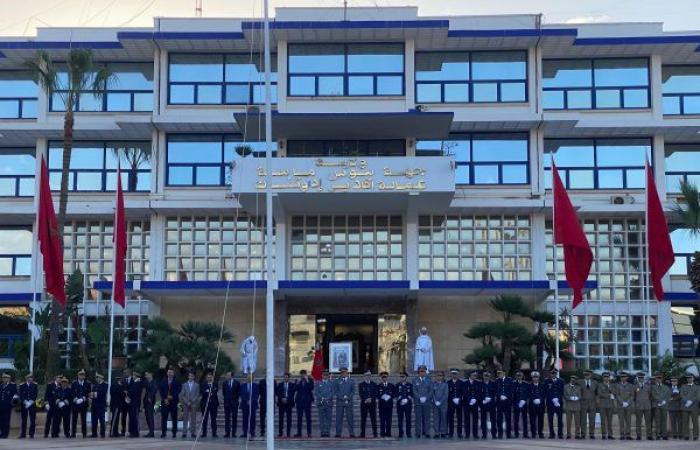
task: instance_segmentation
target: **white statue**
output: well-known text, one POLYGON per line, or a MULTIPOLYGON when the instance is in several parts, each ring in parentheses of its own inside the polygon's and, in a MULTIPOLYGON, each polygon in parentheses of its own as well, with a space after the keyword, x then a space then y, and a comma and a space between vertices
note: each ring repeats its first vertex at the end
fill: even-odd
POLYGON ((243 342, 240 348, 241 358, 241 368, 244 374, 253 374, 256 370, 257 359, 258 349, 258 344, 254 336, 248 336, 243 342))
POLYGON ((414 371, 417 371, 420 366, 425 366, 428 372, 433 371, 434 369, 433 351, 432 340, 427 334, 427 328, 423 326, 420 330, 420 336, 416 339, 414 361, 414 371))

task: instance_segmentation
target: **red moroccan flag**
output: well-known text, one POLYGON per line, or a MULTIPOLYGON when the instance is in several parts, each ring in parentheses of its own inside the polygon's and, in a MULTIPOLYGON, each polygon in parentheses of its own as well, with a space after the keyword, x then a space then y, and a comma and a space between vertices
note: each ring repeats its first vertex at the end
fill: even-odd
POLYGON ((124 207, 124 202, 122 189, 120 165, 118 165, 117 176, 116 203, 113 240, 114 248, 113 288, 113 301, 123 307, 125 306, 125 262, 127 246, 126 239, 126 227, 124 207))
POLYGON ((322 379, 322 375, 324 368, 323 359, 323 355, 321 347, 318 347, 315 351, 311 375, 314 380, 319 381, 322 379))
POLYGON ((660 201, 654 179, 655 178, 647 160, 646 165, 646 192, 647 224, 646 228, 648 247, 648 261, 651 281, 656 299, 661 302, 664 298, 664 292, 662 283, 662 279, 674 263, 675 258, 664 212, 663 207, 660 201))
POLYGON ((572 309, 583 301, 582 290, 590 272, 593 257, 591 249, 566 190, 559 176, 556 166, 552 162, 553 195, 554 199, 554 243, 563 245, 564 253, 565 273, 567 282, 573 290, 574 295, 572 309))
POLYGON ((42 155, 41 166, 39 200, 39 207, 37 220, 40 249, 43 259, 43 269, 45 277, 46 291, 51 294, 57 303, 64 307, 66 303, 65 280, 63 269, 63 255, 60 234, 58 228, 49 182, 48 168, 42 155))

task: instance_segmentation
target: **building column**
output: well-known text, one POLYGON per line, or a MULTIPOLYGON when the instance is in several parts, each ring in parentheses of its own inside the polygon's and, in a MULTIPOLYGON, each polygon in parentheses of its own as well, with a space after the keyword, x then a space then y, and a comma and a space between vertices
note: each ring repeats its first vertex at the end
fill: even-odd
POLYGON ((274 361, 275 367, 275 376, 280 376, 287 371, 287 359, 289 351, 288 341, 289 333, 289 323, 287 311, 287 303, 285 299, 275 301, 274 333, 275 339, 274 347, 275 349, 274 361))
POLYGON ((165 252, 164 248, 165 236, 165 228, 166 218, 163 216, 155 213, 150 216, 150 265, 149 276, 150 280, 164 280, 164 270, 165 252))
POLYGON ((409 110, 414 109, 416 105, 415 100, 415 91, 413 87, 415 86, 415 41, 412 39, 407 39, 405 43, 405 95, 406 109, 409 110))
POLYGON ((651 101, 652 115, 657 119, 663 119, 663 101, 662 88, 663 84, 662 73, 662 58, 660 54, 651 55, 650 62, 650 75, 651 101))
POLYGON ((405 234, 406 238, 405 251, 405 275, 407 280, 409 280, 409 289, 414 292, 418 290, 419 286, 418 271, 418 214, 409 202, 405 217, 405 234))
POLYGON ((418 329, 417 306, 418 300, 415 298, 408 298, 406 301, 406 328, 407 332, 406 355, 406 372, 411 373, 413 369, 415 354, 414 355, 415 342, 418 336, 418 329))
POLYGON ((673 355, 673 328, 671 312, 671 302, 666 301, 664 302, 656 302, 657 316, 657 322, 658 356, 662 357, 667 352, 673 355))

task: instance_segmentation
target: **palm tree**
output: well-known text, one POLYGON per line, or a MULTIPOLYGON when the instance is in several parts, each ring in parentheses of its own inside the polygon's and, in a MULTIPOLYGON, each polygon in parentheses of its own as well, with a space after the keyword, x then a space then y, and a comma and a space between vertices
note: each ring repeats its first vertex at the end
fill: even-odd
MULTIPOLYGON (((88 49, 72 49, 65 62, 66 79, 64 85, 59 74, 64 70, 51 59, 50 55, 44 51, 37 52, 35 60, 26 62, 26 66, 34 73, 40 85, 49 97, 55 94, 59 96, 65 105, 63 137, 63 147, 61 181, 59 196, 59 210, 57 216, 58 232, 63 236, 67 208, 70 162, 73 144, 74 124, 74 114, 80 94, 86 91, 91 91, 96 98, 100 98, 106 84, 112 76, 106 68, 98 65, 94 60, 92 51, 88 49)), ((49 342, 47 366, 47 373, 52 377, 58 369, 58 352, 59 316, 63 312, 61 307, 51 308, 49 328, 49 342)))
MULTIPOLYGON (((692 237, 700 238, 700 194, 698 186, 684 181, 680 186, 682 196, 682 200, 675 203, 674 211, 685 229, 687 229, 692 237)), ((694 252, 688 276, 693 290, 700 296, 700 249, 694 252)))
POLYGON ((116 147, 111 149, 113 154, 118 161, 122 155, 129 166, 129 178, 127 190, 130 192, 136 192, 138 185, 138 170, 141 166, 143 164, 151 160, 151 147, 134 146, 116 147))

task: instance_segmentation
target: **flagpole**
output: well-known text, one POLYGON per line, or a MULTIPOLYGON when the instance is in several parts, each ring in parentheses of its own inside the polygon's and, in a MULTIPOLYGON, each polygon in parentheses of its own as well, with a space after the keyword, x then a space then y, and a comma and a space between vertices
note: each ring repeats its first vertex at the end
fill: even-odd
MULTIPOLYGON (((110 393, 112 385, 112 373, 113 351, 114 329, 114 313, 115 307, 114 294, 116 282, 116 277, 115 277, 117 265, 117 243, 115 238, 113 238, 112 267, 113 271, 112 282, 112 294, 110 302, 110 331, 109 340, 108 363, 108 374, 107 405, 110 405, 111 396, 110 393)), ((113 236, 116 237, 117 229, 117 216, 119 208, 119 203, 118 199, 121 176, 120 162, 117 154, 118 165, 117 174, 117 187, 115 195, 115 218, 113 226, 113 236)), ((113 417, 109 417, 110 421, 113 420, 113 417)), ((110 430, 112 430, 110 425, 110 430)))
MULTIPOLYGON (((651 173, 646 173, 645 206, 645 250, 646 256, 645 261, 643 283, 644 281, 644 326, 647 350, 648 376, 652 377, 652 358, 651 351, 652 349, 650 337, 649 311, 650 293, 650 289, 649 270, 650 268, 649 261, 649 185, 648 181, 651 173)), ((647 159, 645 170, 647 172, 651 171, 651 167, 647 159)))
POLYGON ((552 180, 552 238, 553 260, 554 284, 555 310, 555 368, 560 369, 559 360, 560 362, 560 333, 559 296, 558 273, 558 259, 556 239, 555 201, 554 188, 554 172, 555 168, 554 153, 551 154, 552 180))

